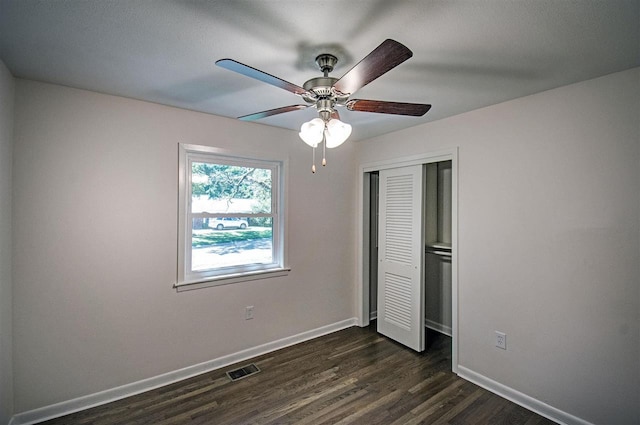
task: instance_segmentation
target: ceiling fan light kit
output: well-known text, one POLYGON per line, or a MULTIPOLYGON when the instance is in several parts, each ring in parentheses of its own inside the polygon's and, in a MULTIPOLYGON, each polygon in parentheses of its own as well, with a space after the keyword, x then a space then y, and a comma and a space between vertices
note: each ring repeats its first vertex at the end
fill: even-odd
MULTIPOLYGON (((432 105, 410 103, 357 99, 348 98, 358 90, 411 57, 412 53, 408 48, 395 40, 387 39, 347 72, 339 79, 329 76, 338 61, 336 56, 329 54, 321 54, 316 57, 316 63, 324 75, 306 81, 301 87, 231 59, 217 60, 216 65, 286 90, 299 96, 305 101, 305 105, 292 105, 273 109, 239 117, 242 120, 249 121, 314 106, 320 116, 302 124, 299 136, 307 144, 313 148, 313 159, 312 172, 315 172, 315 149, 323 143, 323 153, 326 148, 334 148, 344 143, 351 133, 352 126, 341 121, 337 108, 343 107, 351 111, 370 112, 414 116, 422 116, 430 109, 432 105)), ((326 165, 325 154, 321 165, 326 165)))

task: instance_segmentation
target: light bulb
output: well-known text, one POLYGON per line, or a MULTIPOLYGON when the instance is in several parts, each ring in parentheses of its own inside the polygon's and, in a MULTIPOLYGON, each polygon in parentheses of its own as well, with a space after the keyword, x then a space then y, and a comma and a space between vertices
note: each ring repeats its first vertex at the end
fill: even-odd
POLYGON ((324 122, 319 118, 315 118, 310 121, 303 123, 299 135, 302 140, 311 147, 315 147, 322 141, 324 128, 324 122))
POLYGON ((342 144, 350 136, 352 129, 351 125, 344 123, 337 119, 331 119, 327 124, 325 132, 326 142, 326 148, 333 148, 338 146, 342 144))

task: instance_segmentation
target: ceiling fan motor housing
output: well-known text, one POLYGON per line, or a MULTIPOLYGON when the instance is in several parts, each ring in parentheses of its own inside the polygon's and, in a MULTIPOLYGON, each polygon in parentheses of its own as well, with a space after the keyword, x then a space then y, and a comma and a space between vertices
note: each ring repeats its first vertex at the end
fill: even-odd
POLYGON ((317 77, 309 80, 304 83, 303 88, 309 92, 313 93, 319 98, 328 97, 332 95, 332 85, 339 80, 337 78, 329 77, 317 77))
POLYGON ((303 84, 303 88, 308 92, 302 96, 304 100, 315 105, 322 118, 328 120, 333 109, 336 104, 346 100, 338 97, 333 87, 338 80, 337 78, 329 77, 328 73, 332 71, 338 60, 336 56, 324 53, 316 57, 316 62, 321 71, 323 72, 324 76, 310 79, 303 84))

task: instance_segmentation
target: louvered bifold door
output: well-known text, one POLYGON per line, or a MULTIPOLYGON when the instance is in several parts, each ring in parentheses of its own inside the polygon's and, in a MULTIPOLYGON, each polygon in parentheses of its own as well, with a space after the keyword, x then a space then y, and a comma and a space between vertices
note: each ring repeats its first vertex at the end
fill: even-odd
POLYGON ((413 166, 380 171, 379 216, 378 302, 377 331, 417 351, 423 351, 425 344, 424 311, 424 289, 423 268, 424 258, 423 215, 422 211, 423 199, 423 165, 413 166))

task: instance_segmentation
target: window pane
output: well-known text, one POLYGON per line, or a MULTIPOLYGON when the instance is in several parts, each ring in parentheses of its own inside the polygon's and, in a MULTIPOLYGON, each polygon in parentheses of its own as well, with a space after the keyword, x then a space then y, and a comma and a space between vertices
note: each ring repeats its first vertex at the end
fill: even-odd
POLYGON ((238 166, 200 162, 192 162, 192 205, 191 209, 192 213, 199 213, 203 212, 214 213, 271 213, 271 205, 272 195, 271 190, 272 180, 271 169, 238 166))
POLYGON ((261 218, 224 217, 215 219, 194 218, 192 222, 192 271, 198 271, 237 266, 249 266, 255 264, 269 264, 273 262, 273 244, 272 231, 273 227, 272 218, 261 218))

